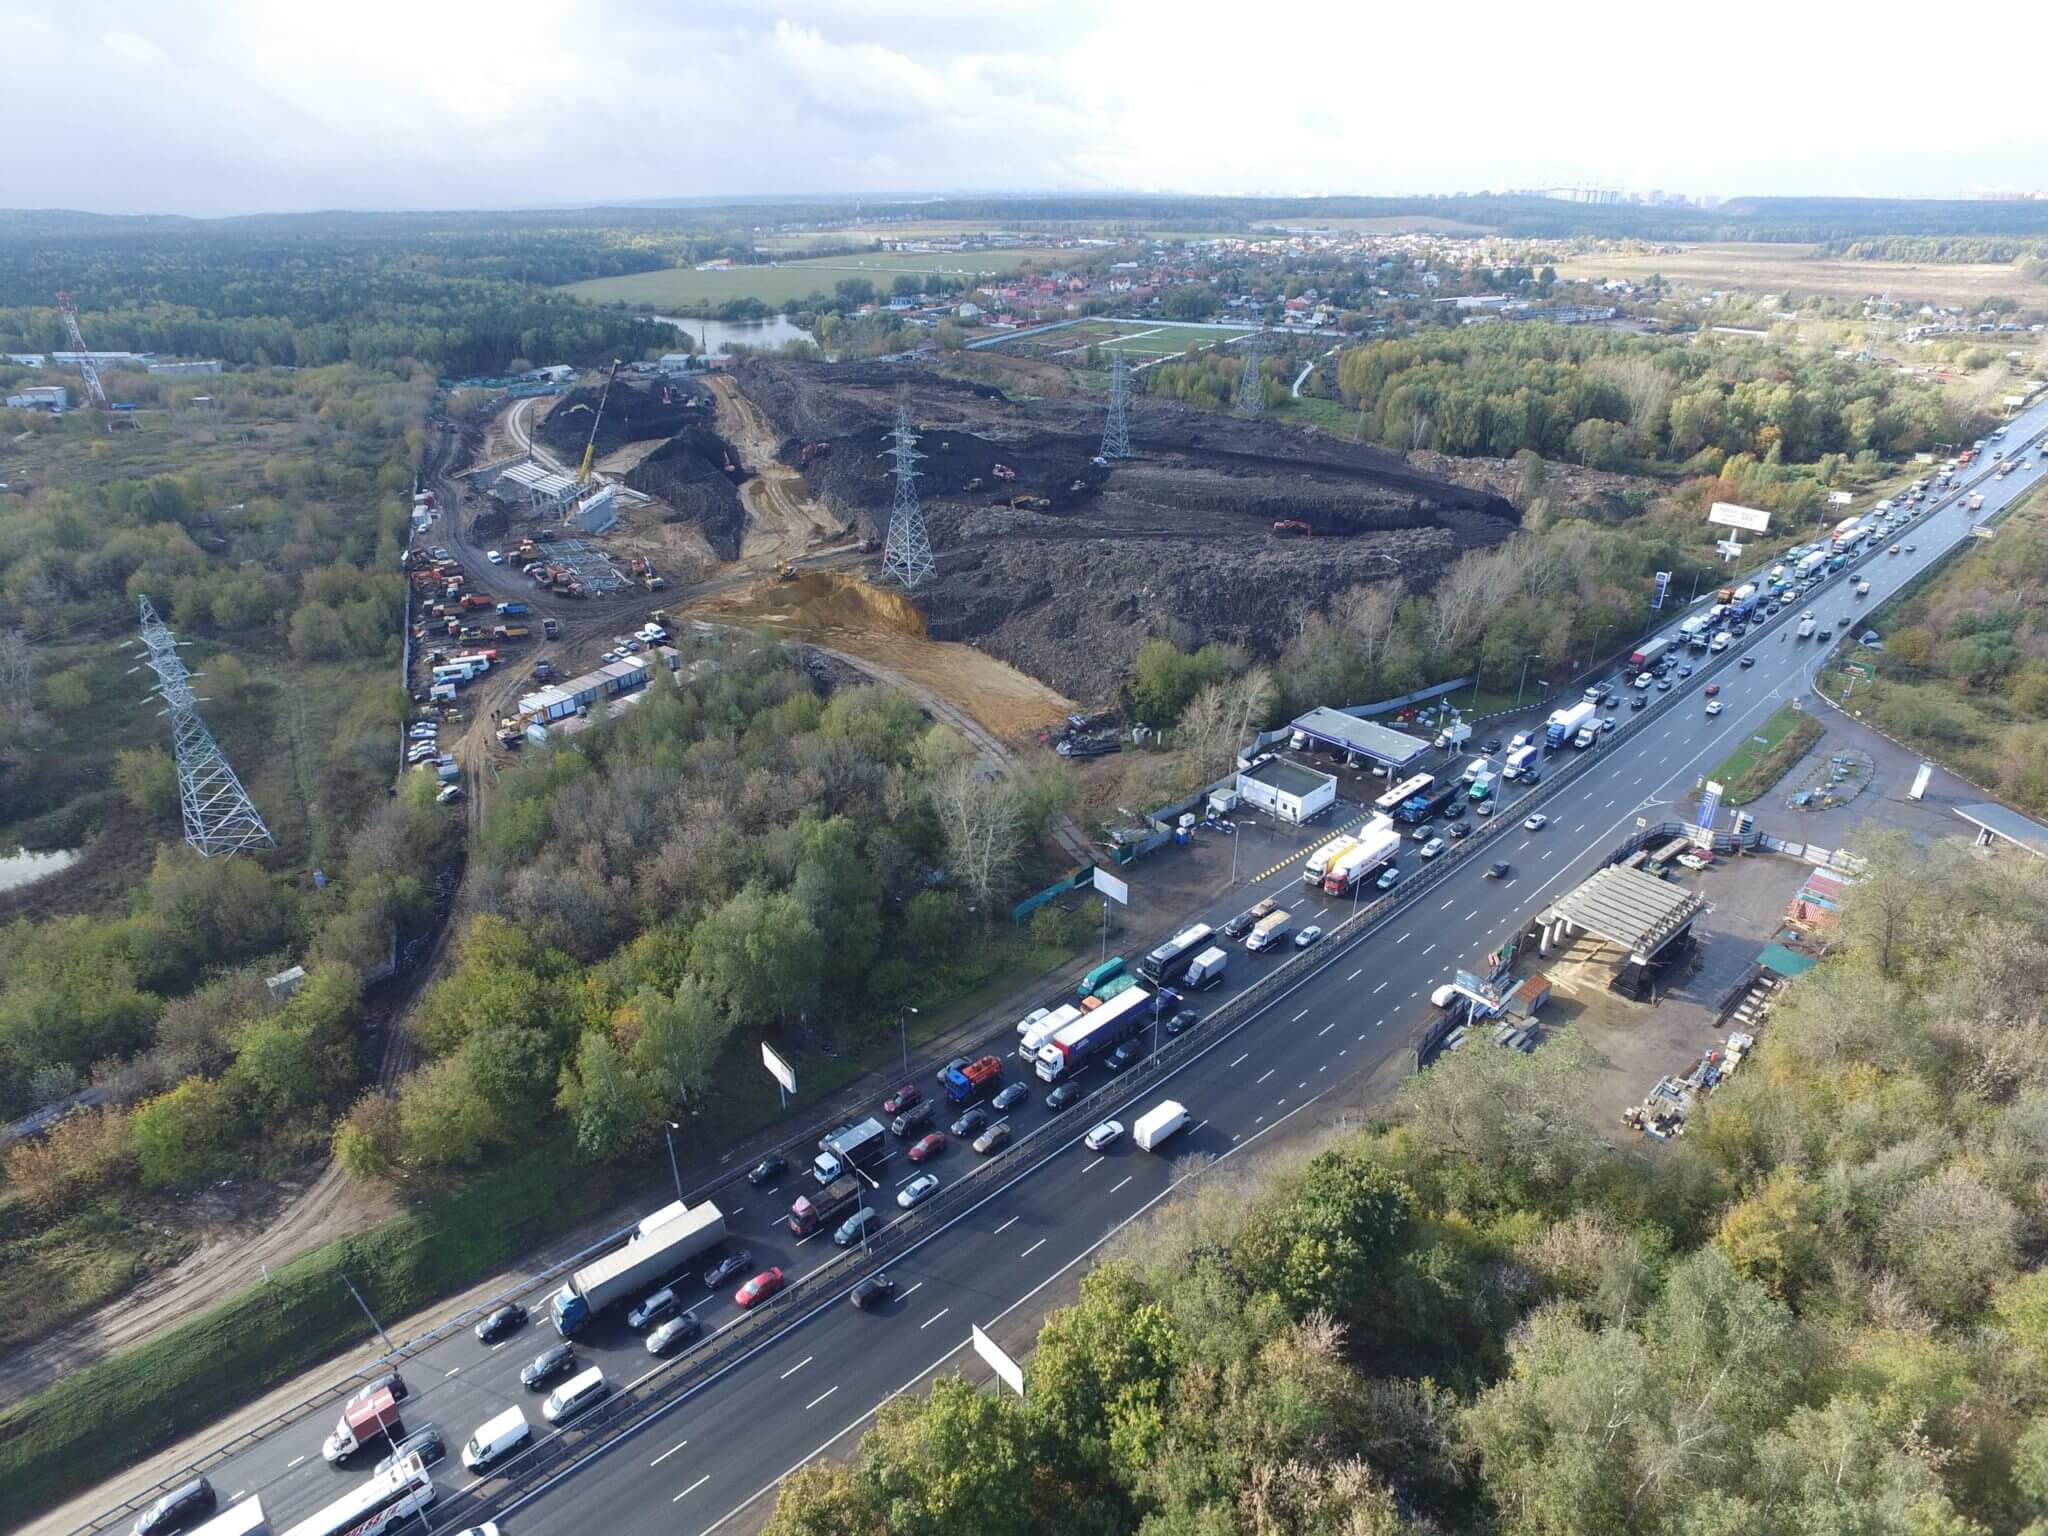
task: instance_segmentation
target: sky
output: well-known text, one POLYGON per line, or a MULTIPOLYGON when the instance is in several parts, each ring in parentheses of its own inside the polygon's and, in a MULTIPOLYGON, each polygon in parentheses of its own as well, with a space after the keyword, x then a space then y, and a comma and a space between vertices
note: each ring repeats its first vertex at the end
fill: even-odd
POLYGON ((868 0, 757 6, 736 0, 350 0, 341 4, 175 0, 0 0, 9 42, 9 114, 18 134, 0 204, 116 213, 223 214, 312 210, 528 207, 667 197, 1060 192, 1415 194, 1569 185, 1721 195, 1970 196, 1989 191, 2048 190, 2048 131, 2031 105, 2048 70, 2048 2, 1967 0, 1940 13, 1883 0, 1847 11, 1812 0, 1723 0, 1697 7, 1479 0, 1443 5, 1107 0, 868 0))

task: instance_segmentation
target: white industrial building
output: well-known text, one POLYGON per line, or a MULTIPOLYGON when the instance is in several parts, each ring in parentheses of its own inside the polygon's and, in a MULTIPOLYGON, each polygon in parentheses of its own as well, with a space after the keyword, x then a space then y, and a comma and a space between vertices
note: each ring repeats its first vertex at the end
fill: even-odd
POLYGON ((501 500, 517 505, 560 509, 575 499, 578 487, 575 480, 567 475, 544 469, 538 463, 520 462, 507 467, 499 473, 492 486, 492 493, 501 500))
POLYGON ((6 353, 3 358, 7 363, 22 367, 39 369, 47 366, 47 357, 42 353, 6 353))
POLYGON ((619 514, 617 492, 613 486, 605 485, 586 497, 567 513, 568 521, 581 532, 595 534, 606 532, 617 523, 619 514))
POLYGON ((626 660, 609 663, 591 673, 521 696, 519 706, 520 716, 543 723, 562 719, 577 713, 578 708, 645 685, 653 673, 648 658, 637 656, 626 660))
POLYGON ((86 358, 90 358, 96 368, 133 370, 146 368, 155 358, 155 354, 143 352, 89 350, 83 353, 76 351, 54 351, 48 355, 58 365, 76 367, 86 358))
POLYGON ((224 365, 221 359, 203 359, 171 362, 152 362, 147 365, 147 372, 153 375, 180 376, 221 374, 224 365))
POLYGON ((574 379, 576 370, 568 365, 557 364, 538 367, 530 370, 527 376, 535 380, 555 384, 567 384, 574 379))
POLYGON ((1337 779, 1272 755, 1259 759, 1238 774, 1235 787, 1241 802, 1263 809, 1284 822, 1303 824, 1336 803, 1337 779))
POLYGON ((68 390, 63 386, 29 386, 5 397, 6 408, 18 410, 41 410, 53 412, 61 412, 69 408, 68 390))

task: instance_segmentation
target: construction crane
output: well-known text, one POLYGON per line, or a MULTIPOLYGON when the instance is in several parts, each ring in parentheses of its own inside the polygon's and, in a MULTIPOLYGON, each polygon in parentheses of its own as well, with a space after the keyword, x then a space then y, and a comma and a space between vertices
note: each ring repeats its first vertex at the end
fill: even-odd
POLYGON ((614 359, 593 420, 591 431, 576 479, 576 484, 580 487, 587 485, 592 477, 596 438, 611 388, 621 364, 619 360, 614 359))
POLYGON ((55 295, 72 349, 78 354, 86 392, 92 405, 111 419, 112 408, 85 343, 78 322, 72 296, 64 291, 55 295))

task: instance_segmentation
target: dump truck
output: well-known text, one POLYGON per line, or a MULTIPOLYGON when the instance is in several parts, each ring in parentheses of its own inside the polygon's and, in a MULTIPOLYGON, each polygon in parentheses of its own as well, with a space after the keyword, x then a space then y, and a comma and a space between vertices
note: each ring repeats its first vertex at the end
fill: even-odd
POLYGON ((946 1092, 950 1101, 956 1104, 966 1104, 985 1092, 993 1091, 1000 1083, 1003 1067, 1001 1059, 994 1055, 987 1055, 960 1068, 949 1069, 945 1075, 946 1092))
POLYGON ((716 1205, 708 1201, 690 1208, 677 1201, 641 1222, 627 1242, 574 1272, 550 1300, 551 1317, 559 1337, 572 1337, 595 1313, 679 1272, 693 1260, 725 1239, 725 1217, 716 1205))
POLYGON ((859 1206, 869 1185, 853 1174, 846 1174, 820 1189, 798 1197, 793 1203, 786 1219, 787 1228, 797 1237, 807 1236, 859 1206))

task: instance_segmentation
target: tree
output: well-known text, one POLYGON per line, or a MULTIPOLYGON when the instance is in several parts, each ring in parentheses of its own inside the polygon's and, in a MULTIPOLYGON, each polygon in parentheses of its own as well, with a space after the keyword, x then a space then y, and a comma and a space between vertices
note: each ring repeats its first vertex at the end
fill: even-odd
POLYGON ((1285 1200, 1264 1200, 1237 1240, 1235 1255, 1244 1271, 1278 1293, 1296 1319, 1321 1310, 1343 1317, 1357 1315, 1372 1295, 1385 1263, 1407 1236, 1411 1197, 1402 1182, 1365 1156, 1333 1150, 1317 1155, 1285 1200))
POLYGON ((1601 469, 1618 469, 1626 465, 1628 448, 1628 430, 1615 422, 1594 418, 1582 422, 1572 429, 1568 441, 1569 450, 1586 466, 1601 469))
POLYGON ((653 1130, 659 1098, 648 1081, 604 1032, 593 1029, 582 1036, 574 1063, 563 1069, 559 1105, 574 1121, 577 1155, 588 1161, 603 1161, 618 1157, 643 1140, 653 1130))
POLYGON ((748 887, 705 916, 690 939, 691 967, 736 1023, 750 1029, 786 1019, 810 1007, 818 997, 823 948, 821 937, 793 895, 748 887))
POLYGON ((1405 1096, 1409 1131, 1422 1146, 1467 1159, 1482 1182, 1502 1191, 1536 1191, 1559 1188, 1596 1155, 1599 1142, 1575 1087, 1596 1060, 1579 1036, 1568 1031, 1533 1054, 1508 1051, 1453 1051, 1407 1084, 1405 1096))
POLYGON ((1937 881, 1930 879, 1929 863, 1902 829, 1858 827, 1856 847, 1865 864, 1843 907, 1841 929, 1844 940, 1868 959, 1881 977, 1896 978, 1915 958, 1939 950, 1950 931, 1937 881))
POLYGON ((1884 1240, 1893 1262, 1907 1274, 1921 1298, 1937 1313, 1958 1320, 1974 1316, 1992 1290, 2016 1272, 2022 1215, 2009 1199, 1963 1168, 1952 1167, 1910 1186, 1884 1222, 1884 1240))
POLYGON ((1035 1499, 1039 1462, 1028 1412, 1009 1392, 986 1393, 954 1375, 937 1379, 924 1399, 896 1395, 885 1400, 861 1446, 854 1481, 891 1536, 945 1536, 968 1530, 983 1536, 1026 1536, 1041 1528, 1035 1499))
POLYGON ((997 897, 1001 894, 1022 851, 1021 814, 1016 793, 1006 781, 988 775, 978 761, 961 761, 944 770, 928 787, 933 807, 945 835, 950 871, 987 919, 997 897))
POLYGON ((368 1180, 386 1179, 396 1171, 403 1148, 403 1133, 398 1099, 381 1089, 373 1089, 360 1098, 335 1130, 333 1152, 337 1163, 352 1177, 368 1180))
POLYGON ((1808 1283, 1819 1277, 1825 1258, 1820 1226, 1815 1212, 1816 1192, 1789 1166, 1775 1170, 1761 1189, 1728 1210, 1713 1241, 1716 1248, 1727 1258, 1737 1273, 1761 1283, 1772 1295, 1783 1300, 1795 1299, 1808 1283))
POLYGON ((731 1017, 720 1010, 709 988, 695 977, 686 977, 670 996, 646 989, 635 999, 641 1030, 631 1049, 631 1065, 651 1091, 654 1101, 675 1112, 696 1107, 715 1074, 717 1064, 734 1027, 731 1017))
POLYGON ((1164 1433, 1164 1406, 1182 1353, 1174 1320, 1126 1265, 1113 1262, 1097 1266, 1083 1278, 1078 1303, 1048 1317, 1027 1371, 1026 1395, 1049 1434, 1055 1474, 1090 1477, 1113 1471, 1128 1478, 1150 1464, 1164 1433))
POLYGON ((232 1140, 232 1115, 218 1086, 209 1079, 191 1076, 165 1093, 145 1101, 132 1112, 131 1123, 142 1182, 153 1187, 172 1187, 191 1183, 221 1168, 232 1140))
POLYGON ((1358 644, 1362 660, 1369 669, 1378 665, 1395 631, 1404 594, 1399 582, 1381 582, 1353 586, 1340 595, 1333 605, 1333 617, 1344 632, 1358 644))
POLYGON ((136 811, 150 818, 167 818, 179 808, 179 788, 174 764, 170 756, 159 748, 121 750, 115 754, 114 783, 136 811))
POLYGON ((1166 319, 1179 321, 1202 320, 1215 313, 1219 306, 1218 298, 1208 287, 1196 284, 1186 284, 1169 288, 1161 299, 1161 312, 1166 319))
POLYGON ((820 982, 835 993, 857 991, 876 956, 881 937, 880 884, 872 863, 864 856, 856 826, 845 816, 835 816, 823 821, 807 820, 800 829, 800 852, 792 891, 801 909, 821 936, 825 949, 820 982))
POLYGON ((399 1090, 399 1118, 408 1159, 429 1170, 473 1164, 497 1138, 500 1130, 473 1078, 471 1057, 465 1051, 436 1061, 403 1077, 399 1090))

